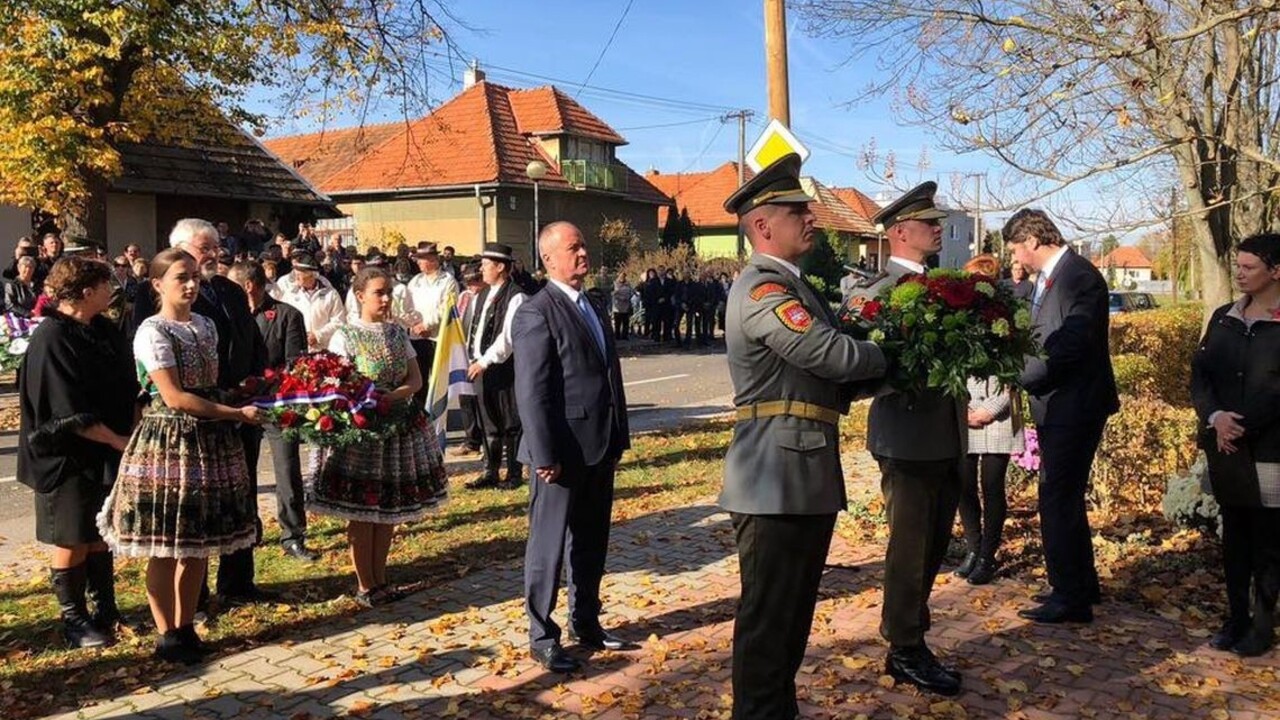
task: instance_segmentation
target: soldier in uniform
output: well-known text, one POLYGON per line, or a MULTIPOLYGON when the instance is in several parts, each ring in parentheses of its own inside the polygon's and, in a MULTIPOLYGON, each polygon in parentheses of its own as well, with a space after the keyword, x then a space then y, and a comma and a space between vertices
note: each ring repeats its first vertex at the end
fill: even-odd
POLYGON ((837 513, 847 505, 838 444, 838 420, 848 408, 847 390, 851 383, 883 377, 887 363, 878 346, 842 335, 827 301, 803 278, 796 264, 813 246, 814 216, 799 182, 800 158, 792 153, 771 164, 724 202, 727 211, 736 215, 755 252, 727 299, 726 345, 738 416, 727 457, 724 485, 718 504, 732 515, 741 567, 741 593, 735 618, 732 675, 735 720, 793 718, 798 715, 794 679, 804 656, 820 583, 837 513))
MULTIPOLYGON (((938 662, 923 640, 930 625, 928 598, 950 539, 961 488, 960 463, 966 452, 966 402, 933 391, 914 395, 891 392, 880 393, 872 403, 868 424, 868 449, 879 463, 890 535, 885 564, 881 635, 891 644, 886 671, 896 679, 945 696, 960 692, 960 674, 938 662)), ((885 228, 891 254, 883 272, 855 286, 850 303, 856 307, 906 275, 925 272, 925 262, 941 248, 941 220, 946 214, 934 207, 935 182, 925 182, 882 210, 874 219, 885 228)))

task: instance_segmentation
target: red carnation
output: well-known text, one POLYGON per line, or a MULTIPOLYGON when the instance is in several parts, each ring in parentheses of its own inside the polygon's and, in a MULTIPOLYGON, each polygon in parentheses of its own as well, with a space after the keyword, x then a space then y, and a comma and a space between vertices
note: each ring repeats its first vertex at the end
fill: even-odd
POLYGON ((357 412, 353 414, 352 419, 353 424, 356 428, 363 429, 367 427, 370 423, 369 418, 362 412, 357 412))
POLYGON ((336 424, 332 416, 323 414, 317 422, 317 429, 322 432, 332 432, 335 428, 336 424))
POLYGON ((299 418, 299 414, 292 410, 285 410, 279 415, 278 420, 279 425, 284 428, 290 428, 297 424, 299 418))
POLYGON ((883 308, 883 303, 879 300, 870 300, 863 305, 860 311, 861 318, 872 323, 878 316, 883 308))
POLYGON ((338 398, 333 401, 332 405, 334 410, 340 412, 345 411, 349 409, 349 405, 348 401, 344 398, 338 398))

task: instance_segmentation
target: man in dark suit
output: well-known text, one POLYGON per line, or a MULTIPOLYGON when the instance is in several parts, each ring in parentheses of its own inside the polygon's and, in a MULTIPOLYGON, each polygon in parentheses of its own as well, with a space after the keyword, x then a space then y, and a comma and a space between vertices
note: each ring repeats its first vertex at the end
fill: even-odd
MULTIPOLYGON (((287 303, 279 302, 267 294, 268 280, 260 264, 255 261, 242 261, 232 266, 228 277, 239 284, 247 295, 256 326, 265 346, 267 368, 280 369, 290 365, 308 349, 305 319, 300 311, 287 303)), ((281 529, 281 548, 286 555, 309 562, 317 560, 319 555, 305 546, 306 524, 299 441, 285 441, 278 426, 266 425, 259 429, 258 442, 246 445, 246 462, 255 475, 260 455, 260 444, 264 434, 271 449, 277 504, 277 515, 281 529)))
POLYGON ((843 335, 827 303, 799 273, 798 262, 813 246, 813 214, 799 180, 801 159, 792 153, 768 166, 724 201, 726 211, 737 214, 755 253, 730 290, 726 310, 726 349, 737 409, 733 438, 726 457, 724 483, 718 504, 731 514, 740 561, 741 591, 734 622, 732 678, 734 720, 790 720, 797 716, 795 677, 803 661, 837 513, 847 505, 839 444, 839 419, 849 408, 848 384, 878 378, 885 372, 885 359, 878 346, 843 335))
POLYGON ((1044 357, 1028 357, 1020 382, 1028 392, 1042 459, 1038 490, 1042 537, 1051 592, 1037 597, 1043 605, 1018 612, 1023 617, 1041 623, 1091 622, 1092 606, 1100 600, 1100 589, 1095 565, 1085 498, 1090 471, 1107 417, 1120 408, 1108 347, 1109 312, 1107 282, 1091 263, 1067 247, 1059 230, 1044 211, 1027 209, 1015 213, 1004 226, 1003 235, 1017 262, 1038 273, 1032 298, 1034 328, 1044 347, 1044 357))
MULTIPOLYGON (((210 223, 202 219, 187 218, 178 221, 170 233, 170 246, 184 250, 195 258, 201 273, 199 292, 191 311, 213 319, 218 333, 218 389, 235 390, 245 378, 261 373, 266 366, 266 350, 249 308, 248 300, 242 288, 231 280, 216 273, 219 250, 218 230, 210 223)), ((228 605, 274 601, 274 596, 258 589, 254 584, 252 547, 221 557, 217 579, 217 591, 228 605)), ((149 290, 138 294, 133 313, 134 327, 157 311, 156 298, 149 285, 143 285, 149 290)), ((257 427, 242 426, 239 433, 247 451, 258 442, 257 427)), ((249 467, 250 486, 256 498, 256 469, 249 467)))
POLYGON ((560 646, 560 628, 553 620, 562 561, 568 555, 570 637, 593 649, 623 649, 629 644, 606 631, 600 624, 600 586, 605 566, 616 465, 623 451, 630 446, 626 402, 619 360, 609 324, 601 308, 593 307, 583 291, 583 281, 590 271, 582 233, 569 222, 553 222, 541 231, 538 246, 549 281, 543 290, 529 298, 515 314, 513 331, 517 404, 523 432, 518 458, 534 470, 531 481, 530 528, 525 559, 526 610, 529 617, 531 654, 552 672, 571 673, 581 665, 560 646))
MULTIPOLYGON (((931 623, 929 596, 950 540, 961 489, 960 462, 967 450, 967 403, 934 390, 914 394, 887 392, 877 395, 869 410, 867 447, 880 466, 889 534, 885 563, 881 634, 891 644, 885 671, 896 679, 942 695, 955 695, 961 690, 960 673, 938 662, 924 640, 931 623)), ((926 181, 877 213, 875 222, 884 226, 891 254, 883 272, 853 287, 850 302, 856 306, 870 299, 908 275, 926 272, 927 262, 941 249, 943 212, 935 207, 936 183, 926 181)))

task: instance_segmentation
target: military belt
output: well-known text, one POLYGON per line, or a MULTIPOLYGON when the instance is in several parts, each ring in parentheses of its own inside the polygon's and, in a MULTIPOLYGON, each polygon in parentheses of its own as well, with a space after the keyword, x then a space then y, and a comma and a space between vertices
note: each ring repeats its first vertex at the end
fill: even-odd
POLYGON ((811 403, 794 400, 777 400, 754 403, 736 408, 736 418, 739 422, 778 416, 789 416, 821 422, 832 425, 838 425, 841 413, 836 410, 811 403))

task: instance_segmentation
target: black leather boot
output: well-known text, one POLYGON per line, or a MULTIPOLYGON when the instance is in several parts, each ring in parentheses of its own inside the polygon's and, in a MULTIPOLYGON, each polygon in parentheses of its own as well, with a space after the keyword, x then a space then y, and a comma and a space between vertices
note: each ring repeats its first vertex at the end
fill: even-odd
POLYGON ((87 580, 86 597, 94 606, 92 621, 100 631, 109 635, 114 634, 116 625, 123 620, 116 603, 114 583, 114 567, 112 552, 90 552, 85 563, 87 580))
POLYGON ((953 574, 958 577, 967 578, 973 572, 978 560, 977 552, 967 552, 961 564, 954 570, 953 574))
POLYGON ((86 576, 86 566, 82 564, 72 568, 60 569, 51 569, 51 580, 63 623, 63 634, 68 644, 74 648, 104 647, 110 643, 111 638, 96 628, 89 616, 85 602, 86 576))
POLYGON ((972 585, 984 585, 990 583, 995 577, 999 567, 994 555, 980 557, 972 570, 966 580, 972 585))

